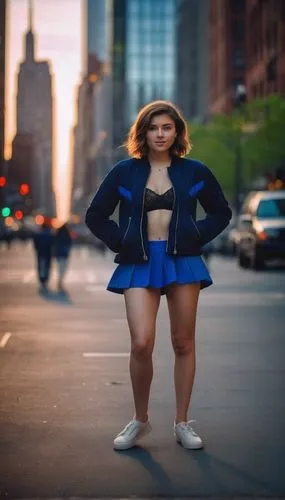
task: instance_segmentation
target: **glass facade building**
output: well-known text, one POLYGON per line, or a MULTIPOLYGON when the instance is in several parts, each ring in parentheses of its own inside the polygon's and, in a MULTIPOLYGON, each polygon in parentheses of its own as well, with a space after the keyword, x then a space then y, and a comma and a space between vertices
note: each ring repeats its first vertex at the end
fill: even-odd
POLYGON ((195 120, 202 121, 206 118, 208 111, 208 69, 209 63, 208 59, 209 53, 208 29, 209 19, 209 0, 178 0, 177 7, 177 22, 176 26, 177 34, 177 47, 176 70, 177 77, 176 84, 176 102, 183 112, 187 120, 195 120))
POLYGON ((126 88, 128 98, 126 102, 126 117, 128 125, 133 121, 140 107, 152 100, 159 99, 173 100, 175 89, 175 66, 176 34, 175 25, 177 0, 128 0, 126 8, 126 88))

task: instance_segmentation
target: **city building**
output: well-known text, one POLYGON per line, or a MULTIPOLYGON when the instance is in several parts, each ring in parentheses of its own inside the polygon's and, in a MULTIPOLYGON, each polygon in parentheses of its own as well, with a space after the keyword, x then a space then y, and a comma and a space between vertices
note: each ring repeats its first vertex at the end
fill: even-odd
POLYGON ((126 70, 127 66, 126 55, 126 46, 127 0, 122 0, 119 2, 114 1, 113 10, 113 41, 112 64, 113 100, 113 107, 112 111, 113 121, 113 152, 114 162, 115 162, 126 157, 126 152, 122 145, 125 139, 128 130, 126 116, 126 105, 125 105, 127 97, 126 80, 126 70))
POLYGON ((113 35, 113 0, 88 0, 88 80, 93 83, 92 90, 92 104, 93 116, 91 117, 92 123, 89 129, 89 133, 91 132, 88 167, 86 174, 85 188, 91 188, 91 194, 110 169, 113 162, 113 134, 112 95, 112 57, 113 35))
MULTIPOLYGON (((36 61, 35 46, 35 37, 33 29, 33 8, 31 0, 29 6, 29 21, 28 30, 25 36, 25 54, 24 61, 20 63, 18 78, 16 105, 17 120, 16 118, 17 135, 22 136, 30 135, 33 139, 33 166, 27 164, 23 167, 27 170, 27 175, 30 175, 30 170, 32 167, 31 189, 32 197, 35 210, 51 216, 55 215, 55 202, 52 181, 53 155, 53 136, 54 132, 53 127, 53 95, 52 76, 49 61, 36 61)), ((17 153, 19 155, 19 148, 21 143, 17 142, 18 146, 17 153)), ((11 176, 15 179, 16 175, 11 171, 11 176)), ((13 168, 13 155, 12 157, 11 168, 13 168)))
POLYGON ((88 138, 89 136, 88 131, 90 123, 89 122, 89 117, 91 113, 91 105, 90 94, 88 90, 89 85, 87 77, 85 75, 77 90, 77 117, 76 124, 73 128, 72 134, 73 156, 72 154, 73 174, 73 181, 72 192, 71 209, 72 213, 78 213, 81 209, 84 210, 84 204, 86 207, 85 192, 85 183, 88 160, 88 150, 90 146, 88 138))
POLYGON ((276 93, 285 96, 285 2, 282 0, 264 1, 260 0, 247 0, 246 5, 246 38, 247 60, 246 82, 247 96, 248 100, 264 97, 276 93))
POLYGON ((17 186, 23 183, 27 183, 31 187, 33 183, 34 167, 34 138, 32 134, 25 134, 17 133, 14 138, 12 144, 12 155, 9 166, 8 173, 8 180, 9 184, 17 186))
POLYGON ((177 5, 177 15, 176 34, 177 46, 176 69, 176 86, 175 101, 182 111, 187 120, 204 121, 208 114, 208 69, 209 43, 208 39, 209 17, 209 0, 178 0, 177 5))
POLYGON ((126 11, 126 48, 125 52, 126 70, 126 90, 125 111, 126 127, 128 128, 134 120, 139 109, 149 101, 159 99, 174 100, 175 94, 176 60, 176 16, 177 0, 131 0, 127 0, 126 11))
POLYGON ((83 73, 78 92, 77 107, 77 119, 74 136, 73 147, 73 182, 71 208, 72 212, 82 216, 90 198, 105 175, 112 165, 113 159, 112 135, 113 130, 112 121, 112 87, 111 66, 113 0, 86 0, 84 4, 83 17, 85 39, 84 44, 84 56, 83 73))
POLYGON ((209 110, 210 114, 231 113, 236 103, 237 94, 241 88, 245 85, 246 59, 245 40, 245 26, 246 0, 210 0, 210 6, 209 29, 209 110))
MULTIPOLYGON (((4 155, 5 133, 5 49, 6 27, 6 0, 2 0, 0 3, 0 176, 6 176, 6 171, 4 161, 4 155)), ((3 188, 0 188, 0 209, 4 201, 4 193, 3 188)))

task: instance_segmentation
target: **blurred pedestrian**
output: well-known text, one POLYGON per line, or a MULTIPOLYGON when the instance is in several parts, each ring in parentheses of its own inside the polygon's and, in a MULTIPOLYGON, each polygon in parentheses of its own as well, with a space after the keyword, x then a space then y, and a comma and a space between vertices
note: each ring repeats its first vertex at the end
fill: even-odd
POLYGON ((52 230, 49 224, 45 220, 40 228, 38 232, 34 234, 33 240, 37 258, 37 262, 38 278, 41 286, 40 291, 43 292, 48 292, 48 282, 49 278, 52 255, 54 239, 54 235, 52 230))
POLYGON ((176 395, 176 412, 173 429, 176 440, 186 448, 197 449, 203 447, 202 440, 194 430, 187 416, 195 372, 195 329, 197 305, 200 289, 210 286, 212 281, 201 255, 201 247, 220 233, 228 224, 231 217, 231 211, 218 182, 208 167, 196 160, 185 158, 190 149, 186 122, 178 109, 171 103, 164 101, 155 101, 142 108, 130 130, 126 145, 130 158, 117 163, 100 186, 86 214, 86 224, 92 232, 117 254, 115 262, 119 263, 107 287, 109 291, 124 294, 126 312, 131 338, 130 368, 135 410, 133 418, 114 440, 114 448, 121 450, 130 448, 136 444, 137 440, 151 431, 148 415, 150 388, 153 375, 152 355, 155 339, 156 318, 162 293, 166 295, 170 319, 171 337, 175 358, 174 378, 176 395), (204 219, 195 221, 198 200, 207 214, 204 219), (119 224, 109 218, 119 203, 119 224))
POLYGON ((67 269, 72 243, 71 233, 70 232, 67 224, 66 223, 57 229, 55 236, 54 245, 54 255, 56 259, 58 268, 58 292, 64 292, 63 282, 67 269))

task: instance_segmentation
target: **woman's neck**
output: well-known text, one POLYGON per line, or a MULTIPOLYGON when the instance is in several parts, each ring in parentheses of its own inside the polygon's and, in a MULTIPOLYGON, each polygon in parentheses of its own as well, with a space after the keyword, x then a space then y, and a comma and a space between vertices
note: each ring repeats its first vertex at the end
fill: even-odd
POLYGON ((171 159, 169 154, 167 150, 166 152, 160 153, 153 152, 149 153, 148 158, 151 165, 156 164, 154 165, 159 165, 170 164, 171 159))

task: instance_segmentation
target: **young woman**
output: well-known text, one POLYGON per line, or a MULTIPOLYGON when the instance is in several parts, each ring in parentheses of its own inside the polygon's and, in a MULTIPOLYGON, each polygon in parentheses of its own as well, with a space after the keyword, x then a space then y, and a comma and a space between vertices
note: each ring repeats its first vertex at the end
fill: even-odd
POLYGON ((199 161, 184 158, 190 149, 186 123, 180 112, 171 102, 155 101, 145 106, 139 113, 130 130, 126 144, 130 159, 119 162, 105 178, 87 211, 86 224, 94 235, 103 241, 116 254, 115 261, 118 265, 108 285, 108 290, 124 294, 126 312, 131 338, 130 370, 135 410, 134 417, 117 436, 114 441, 114 448, 120 450, 132 448, 139 439, 151 431, 148 415, 149 394, 153 373, 152 355, 155 338, 156 319, 161 295, 166 294, 170 319, 171 337, 175 357, 174 378, 176 397, 176 413, 174 423, 174 436, 185 448, 196 449, 203 447, 202 441, 187 420, 187 416, 195 373, 195 327, 199 290, 211 285, 212 281, 201 255, 201 247, 219 234, 228 224, 231 218, 231 211, 218 182, 209 169, 199 161), (197 199, 206 211, 205 219, 196 221, 197 199), (109 218, 119 202, 119 224, 109 218))

